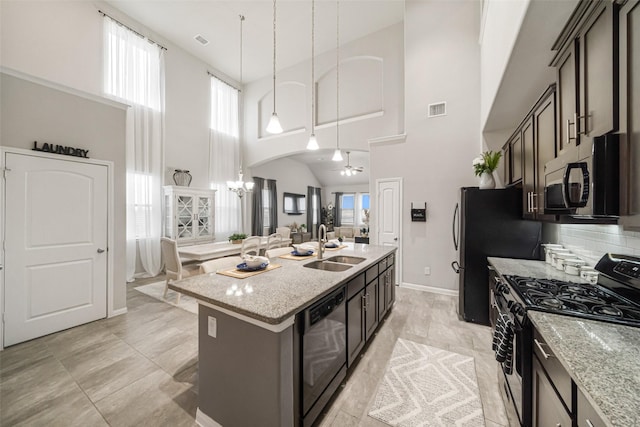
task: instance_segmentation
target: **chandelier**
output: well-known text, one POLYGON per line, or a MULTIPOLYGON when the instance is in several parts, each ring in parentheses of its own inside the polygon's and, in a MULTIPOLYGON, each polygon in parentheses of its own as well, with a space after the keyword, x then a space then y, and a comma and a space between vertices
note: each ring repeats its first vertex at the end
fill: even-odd
POLYGON ((247 193, 251 193, 254 187, 254 182, 243 182, 243 175, 242 170, 241 168, 238 175, 239 179, 236 181, 227 181, 227 185, 229 190, 237 194, 240 199, 247 193))

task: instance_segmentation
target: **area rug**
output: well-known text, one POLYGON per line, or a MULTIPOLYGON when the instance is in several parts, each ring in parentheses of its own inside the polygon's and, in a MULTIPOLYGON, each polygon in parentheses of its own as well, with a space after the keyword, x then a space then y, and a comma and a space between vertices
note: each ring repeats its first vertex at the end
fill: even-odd
POLYGON ((477 382, 473 357, 466 356, 406 340, 398 339, 395 345, 383 379, 380 384, 368 415, 391 426, 455 426, 480 427, 485 426, 483 412, 477 382))
POLYGON ((156 282, 136 287, 134 289, 163 302, 198 315, 198 305, 196 299, 187 295, 181 295, 179 304, 176 304, 178 293, 170 289, 168 291, 166 300, 163 296, 165 284, 165 280, 160 282, 156 282))

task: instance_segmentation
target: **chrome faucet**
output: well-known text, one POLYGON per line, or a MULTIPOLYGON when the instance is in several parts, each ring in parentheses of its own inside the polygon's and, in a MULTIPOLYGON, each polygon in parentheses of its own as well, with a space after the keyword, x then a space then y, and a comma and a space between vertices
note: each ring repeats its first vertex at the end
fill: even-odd
POLYGON ((323 257, 324 248, 324 244, 327 242, 326 235, 327 232, 326 227, 324 224, 320 224, 318 228, 318 258, 320 261, 323 257))

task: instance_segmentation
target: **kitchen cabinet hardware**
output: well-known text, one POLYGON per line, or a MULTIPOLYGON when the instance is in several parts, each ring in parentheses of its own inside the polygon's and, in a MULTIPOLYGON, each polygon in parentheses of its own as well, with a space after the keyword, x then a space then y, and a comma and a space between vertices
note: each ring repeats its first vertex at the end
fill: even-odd
POLYGON ((104 253, 105 251, 105 249, 99 248, 97 249, 97 253, 104 253))
POLYGON ((546 359, 552 358, 554 357, 553 355, 546 352, 543 347, 543 344, 535 338, 534 337, 534 342, 542 354, 542 356, 546 359))

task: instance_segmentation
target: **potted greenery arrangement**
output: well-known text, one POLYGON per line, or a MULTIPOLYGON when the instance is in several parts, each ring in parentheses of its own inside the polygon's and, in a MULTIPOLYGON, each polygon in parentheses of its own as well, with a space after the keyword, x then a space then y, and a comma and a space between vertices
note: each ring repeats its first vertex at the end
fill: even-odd
POLYGON ((500 159, 502 155, 501 151, 494 152, 492 151, 486 151, 479 156, 473 160, 473 164, 475 175, 480 177, 479 188, 482 189, 490 189, 495 188, 495 181, 493 177, 493 173, 497 168, 500 159))
POLYGON ((229 241, 234 244, 239 244, 243 242, 241 241, 247 237, 246 234, 242 233, 235 233, 228 237, 228 239, 229 241))

